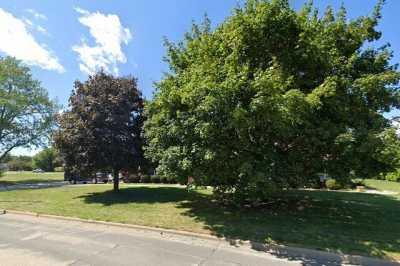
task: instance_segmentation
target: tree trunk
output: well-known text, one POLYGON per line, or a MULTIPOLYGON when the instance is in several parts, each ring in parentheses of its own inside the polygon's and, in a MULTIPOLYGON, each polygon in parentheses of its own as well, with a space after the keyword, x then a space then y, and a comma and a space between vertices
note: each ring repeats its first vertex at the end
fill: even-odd
POLYGON ((113 183, 114 187, 113 185, 114 192, 118 192, 119 190, 119 170, 115 169, 114 169, 113 174, 113 183))

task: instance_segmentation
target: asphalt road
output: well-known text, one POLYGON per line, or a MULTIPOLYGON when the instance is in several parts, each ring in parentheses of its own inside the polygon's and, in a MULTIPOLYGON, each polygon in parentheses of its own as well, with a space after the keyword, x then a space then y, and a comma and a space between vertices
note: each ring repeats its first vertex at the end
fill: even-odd
POLYGON ((161 234, 157 232, 145 231, 71 221, 67 221, 44 218, 40 218, 11 214, 0 215, 0 265, 38 265, 42 266, 49 265, 161 265, 248 265, 301 265, 301 263, 278 259, 271 255, 246 248, 235 248, 224 242, 172 235, 161 234))
POLYGON ((19 190, 24 189, 41 189, 46 188, 59 187, 63 186, 68 185, 68 183, 63 181, 55 181, 53 182, 42 182, 29 184, 24 184, 4 185, 0 185, 0 192, 3 191, 19 190))
MULTIPOLYGON (((334 266, 344 265, 337 255, 314 252, 302 252, 296 255, 268 253, 254 250, 245 246, 236 247, 225 241, 208 240, 195 237, 113 226, 76 221, 70 221, 14 214, 0 214, 0 266, 63 265, 105 265, 109 266, 128 265, 155 265, 159 266, 170 265, 176 266, 183 265, 211 265, 216 266, 239 265, 268 265, 272 266, 303 265, 315 266, 319 265, 334 266)), ((395 265, 391 263, 380 261, 376 262, 370 263, 356 263, 364 265, 395 265)))

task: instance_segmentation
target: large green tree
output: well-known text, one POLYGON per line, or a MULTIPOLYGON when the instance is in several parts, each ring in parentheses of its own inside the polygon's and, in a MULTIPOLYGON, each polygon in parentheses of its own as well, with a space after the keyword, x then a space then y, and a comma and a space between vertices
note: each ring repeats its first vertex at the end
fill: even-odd
POLYGON ((114 77, 102 71, 92 76, 83 83, 75 81, 75 88, 69 100, 69 110, 60 115, 59 122, 59 129, 54 136, 55 144, 64 158, 67 169, 73 168, 81 172, 92 172, 98 170, 112 170, 114 175, 114 190, 119 190, 119 170, 139 167, 143 161, 141 130, 143 122, 143 99, 137 87, 136 79, 130 77, 126 78, 114 77))
POLYGON ((47 172, 53 172, 55 168, 55 167, 59 167, 62 166, 62 160, 60 160, 58 151, 56 149, 52 148, 46 148, 36 154, 32 157, 32 164, 34 168, 39 168, 47 172))
POLYGON ((28 67, 24 66, 20 61, 10 57, 0 58, 0 161, 13 149, 19 147, 28 147, 41 145, 46 142, 52 129, 54 114, 57 109, 57 105, 49 99, 47 91, 42 87, 39 81, 33 78, 28 67))
POLYGON ((176 44, 167 41, 167 61, 171 70, 158 85, 154 101, 147 106, 148 119, 145 125, 145 133, 148 143, 146 154, 159 164, 157 172, 168 177, 184 179, 192 175, 197 182, 214 185, 218 195, 230 195, 238 201, 253 200, 263 200, 273 192, 292 187, 298 187, 317 180, 318 173, 325 172, 338 179, 344 179, 363 170, 372 176, 374 168, 367 164, 370 153, 378 143, 379 135, 389 124, 382 114, 400 105, 398 86, 400 75, 390 61, 392 54, 388 46, 375 49, 366 45, 380 38, 381 34, 376 28, 381 17, 382 0, 378 3, 372 15, 349 20, 343 7, 336 13, 329 7, 322 16, 310 3, 298 12, 292 9, 287 0, 249 0, 213 31, 207 18, 201 26, 194 25, 192 31, 186 34, 184 40, 176 44))

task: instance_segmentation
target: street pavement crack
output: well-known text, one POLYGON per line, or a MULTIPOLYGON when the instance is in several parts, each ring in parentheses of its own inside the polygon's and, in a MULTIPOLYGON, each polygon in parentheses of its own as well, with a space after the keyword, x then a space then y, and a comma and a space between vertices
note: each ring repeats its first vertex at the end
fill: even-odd
POLYGON ((121 246, 118 244, 114 244, 111 248, 102 250, 98 250, 100 251, 94 253, 94 255, 106 254, 106 252, 110 252, 110 251, 115 249, 121 246))
POLYGON ((217 251, 219 248, 221 243, 218 242, 218 243, 215 248, 213 248, 209 255, 201 261, 200 262, 198 265, 199 266, 205 265, 203 264, 206 263, 209 259, 213 257, 213 256, 217 251))

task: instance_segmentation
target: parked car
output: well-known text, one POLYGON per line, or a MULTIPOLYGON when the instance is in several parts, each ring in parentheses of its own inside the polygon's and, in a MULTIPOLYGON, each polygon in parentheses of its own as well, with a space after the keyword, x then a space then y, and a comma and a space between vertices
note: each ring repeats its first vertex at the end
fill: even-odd
POLYGON ((87 178, 83 176, 79 173, 75 171, 70 171, 67 167, 64 172, 64 181, 67 181, 72 184, 82 183, 84 184, 88 183, 88 178, 87 178))
POLYGON ((36 173, 44 173, 44 171, 42 169, 38 168, 36 169, 35 169, 31 172, 36 173))
POLYGON ((97 172, 93 178, 91 182, 96 184, 100 182, 101 183, 105 183, 105 184, 109 182, 112 182, 113 179, 111 175, 103 172, 97 172))

